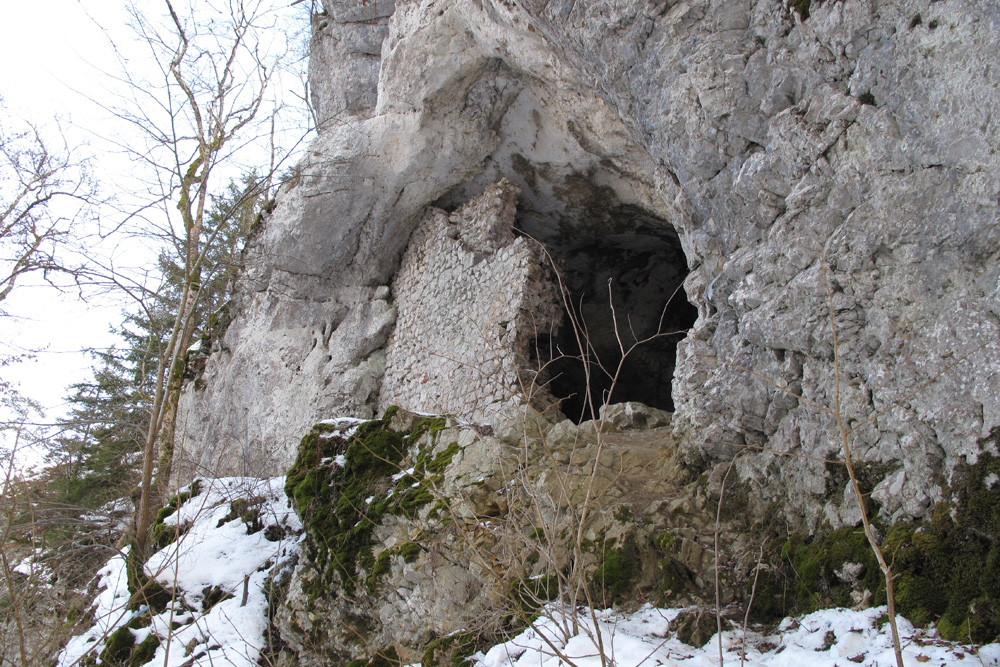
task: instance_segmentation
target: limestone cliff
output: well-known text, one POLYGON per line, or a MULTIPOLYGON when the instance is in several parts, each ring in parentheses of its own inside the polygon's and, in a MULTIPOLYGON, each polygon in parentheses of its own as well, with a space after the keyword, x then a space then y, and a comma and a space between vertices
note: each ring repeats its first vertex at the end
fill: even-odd
MULTIPOLYGON (((531 311, 510 301, 504 277, 487 271, 439 303, 414 293, 413 271, 439 272, 443 255, 414 247, 447 230, 421 232, 422 225, 446 225, 447 215, 504 177, 521 191, 503 242, 468 245, 469 270, 527 261, 536 277, 558 266, 567 303, 588 326, 605 367, 617 364, 610 300, 628 344, 665 330, 657 318, 682 278, 667 328, 686 330, 641 358, 617 397, 676 410, 673 427, 689 462, 708 467, 746 449, 737 467, 762 502, 781 501, 806 524, 853 522, 851 505, 818 458, 838 458, 840 443, 832 418, 811 405, 833 407, 840 367, 840 402, 860 461, 883 466, 875 492, 885 515, 898 520, 926 514, 958 462, 973 461, 1000 421, 1000 224, 1000 96, 994 55, 1000 51, 1000 3, 953 0, 782 2, 775 0, 433 0, 328 0, 315 20, 310 82, 321 132, 258 236, 251 243, 231 326, 216 343, 201 381, 188 387, 182 402, 180 463, 190 469, 281 473, 290 465, 298 439, 316 419, 341 414, 367 417, 396 398, 418 401, 417 384, 462 417, 476 415, 513 392, 509 376, 486 401, 462 404, 459 375, 436 371, 444 353, 406 347, 411 319, 395 320, 401 303, 417 304, 472 327, 448 340, 456 363, 492 379, 493 368, 534 373, 566 351, 568 324, 546 321, 532 331, 511 324, 531 311), (404 251, 426 262, 399 272, 404 251), (499 296, 513 311, 486 315, 499 296), (839 336, 836 365, 830 312, 839 336)), ((542 381, 569 415, 588 380, 558 368, 542 381)), ((559 296, 550 272, 548 284, 525 290, 559 296)))
POLYGON ((1000 628, 986 585, 1000 578, 997 441, 1000 397, 1000 2, 964 0, 327 0, 315 19, 310 79, 320 134, 249 246, 229 328, 214 343, 202 376, 184 389, 176 464, 183 473, 283 474, 297 458, 291 477, 313 538, 277 622, 301 664, 368 658, 383 645, 409 661, 450 633, 521 599, 515 582, 573 573, 614 597, 606 548, 645 554, 634 576, 636 592, 702 600, 713 569, 725 570, 725 595, 738 598, 761 534, 770 538, 776 560, 757 602, 776 614, 787 612, 786 589, 810 605, 817 588, 839 605, 878 597, 878 571, 853 527, 860 517, 843 468, 844 431, 879 523, 900 555, 900 576, 967 558, 967 567, 932 582, 934 604, 908 598, 901 606, 957 636, 993 637, 1000 628), (378 416, 390 405, 454 417, 417 428, 444 434, 420 440, 408 430, 380 437, 381 457, 336 458, 358 443, 319 419, 378 416), (705 549, 725 496, 726 563, 705 549), (661 415, 629 437, 610 437, 636 414, 661 415), (829 551, 817 534, 841 529, 830 538, 853 548, 829 551), (575 525, 576 539, 561 542, 563 520, 575 525), (592 482, 601 489, 600 501, 578 491, 592 482))
MULTIPOLYGON (((736 468, 760 506, 777 500, 803 526, 851 524, 857 519, 845 481, 820 460, 841 457, 836 422, 822 410, 839 398, 857 459, 881 473, 871 482, 884 516, 895 521, 923 516, 945 493, 950 473, 959 462, 973 462, 1000 421, 1000 263, 997 73, 990 55, 999 51, 998 8, 994 3, 845 0, 794 11, 778 2, 442 2, 350 2, 327 2, 325 15, 316 16, 312 81, 321 134, 251 247, 232 324, 213 350, 201 382, 189 386, 183 399, 181 464, 215 472, 284 472, 300 437, 318 418, 344 414, 367 418, 389 403, 477 418, 541 384, 577 419, 587 407, 568 405, 587 388, 588 378, 548 363, 580 352, 555 311, 560 286, 606 367, 617 367, 615 322, 630 342, 665 331, 658 317, 683 277, 666 330, 690 330, 638 360, 614 395, 676 410, 672 426, 688 462, 708 468, 750 447, 736 468), (481 192, 504 177, 506 201, 461 223, 481 192), (494 238, 470 236, 490 215, 499 216, 494 238), (677 299, 697 307, 697 321, 686 321, 677 299), (445 276, 444 283, 417 278, 417 273, 445 276), (446 335, 440 323, 463 324, 446 335)), ((609 386, 591 386, 598 404, 609 386)))

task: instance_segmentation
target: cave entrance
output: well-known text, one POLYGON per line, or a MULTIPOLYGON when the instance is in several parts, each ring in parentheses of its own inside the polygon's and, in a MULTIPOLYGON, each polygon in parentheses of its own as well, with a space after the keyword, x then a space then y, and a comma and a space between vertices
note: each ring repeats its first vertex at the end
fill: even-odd
MULTIPOLYGON (((593 418, 603 404, 633 401, 673 412, 672 381, 676 364, 676 346, 696 320, 697 310, 688 301, 682 285, 688 269, 678 236, 667 222, 628 206, 603 206, 567 237, 549 237, 544 240, 560 271, 571 312, 566 313, 557 332, 538 336, 537 354, 547 371, 542 378, 565 416, 577 423, 593 418)), ((530 228, 530 214, 523 223, 530 228)))
MULTIPOLYGON (((598 417, 602 405, 632 401, 671 412, 675 409, 672 391, 677 346, 697 320, 698 310, 690 304, 682 285, 688 273, 686 258, 674 226, 648 208, 623 201, 600 169, 564 174, 553 185, 552 168, 543 169, 515 156, 510 174, 521 190, 514 230, 543 244, 561 278, 562 302, 567 304, 559 326, 536 332, 527 360, 534 387, 529 391, 537 408, 546 409, 556 401, 562 414, 577 423, 598 417)), ((461 189, 450 194, 453 200, 465 195, 461 189)), ((438 204, 445 208, 452 202, 443 198, 438 204)))
POLYGON ((540 397, 549 405, 554 398, 565 416, 577 422, 591 419, 603 404, 636 401, 664 410, 673 411, 672 382, 676 365, 676 348, 698 316, 681 286, 687 274, 687 262, 662 194, 673 186, 656 186, 657 163, 636 143, 616 112, 599 96, 579 87, 544 87, 536 80, 514 86, 511 72, 500 64, 483 73, 482 91, 502 91, 507 107, 496 129, 498 145, 475 176, 449 190, 436 204, 449 211, 504 177, 521 188, 515 224, 517 230, 543 244, 559 269, 571 308, 558 328, 535 335, 529 376, 542 367, 534 384, 543 383, 551 397, 540 397), (619 372, 620 340, 628 354, 619 372), (574 320, 585 344, 578 346, 574 320))

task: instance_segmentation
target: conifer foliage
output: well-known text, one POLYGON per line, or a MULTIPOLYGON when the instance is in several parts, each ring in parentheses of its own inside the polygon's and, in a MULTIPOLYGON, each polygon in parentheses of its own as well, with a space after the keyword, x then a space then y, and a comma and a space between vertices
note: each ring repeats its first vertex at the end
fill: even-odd
MULTIPOLYGON (((183 267, 167 254, 161 254, 159 265, 163 285, 149 299, 124 314, 124 324, 113 329, 123 343, 110 349, 93 351, 95 363, 91 379, 75 385, 69 400, 72 406, 56 445, 50 454, 54 486, 62 504, 94 508, 127 495, 139 482, 138 469, 148 426, 157 367, 168 341, 179 303, 183 280, 183 267)), ((207 219, 208 233, 216 236, 203 263, 201 295, 194 312, 193 347, 206 349, 224 329, 243 244, 254 222, 258 220, 266 203, 265 182, 253 172, 230 184, 222 195, 214 197, 207 219)))

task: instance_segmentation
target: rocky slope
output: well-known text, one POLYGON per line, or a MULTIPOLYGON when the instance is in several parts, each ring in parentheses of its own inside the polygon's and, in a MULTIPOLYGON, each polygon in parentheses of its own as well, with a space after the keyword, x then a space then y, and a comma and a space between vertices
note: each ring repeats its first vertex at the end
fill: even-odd
MULTIPOLYGON (((565 596, 600 609, 641 593, 680 604, 706 598, 711 584, 714 505, 709 487, 679 469, 667 413, 626 403, 605 412, 605 422, 551 424, 528 410, 497 418, 498 431, 448 418, 390 410, 383 419, 364 423, 348 420, 319 423, 304 440, 285 488, 306 525, 304 548, 276 623, 300 666, 342 664, 390 651, 406 664, 422 661, 430 666, 461 647, 468 652, 523 625, 544 601, 565 596), (597 572, 601 587, 579 587, 597 572)), ((747 546, 730 529, 725 536, 727 558, 747 546)), ((724 583, 727 603, 745 582, 731 578, 724 583)), ((693 627, 681 636, 703 642, 713 633, 693 627)))
POLYGON ((553 423, 595 417, 602 402, 636 401, 670 411, 678 474, 720 482, 732 459, 747 517, 777 517, 789 535, 852 528, 860 518, 843 466, 844 431, 882 527, 932 520, 945 544, 986 521, 974 562, 985 563, 1000 529, 977 499, 990 492, 1000 424, 1000 71, 1000 5, 994 0, 794 0, 398 0, 326 0, 314 23, 311 83, 320 134, 246 253, 247 267, 228 329, 215 341, 203 375, 186 388, 178 421, 184 431, 175 463, 188 473, 283 474, 295 460, 300 439, 317 420, 339 415, 370 418, 391 404, 499 424, 514 406, 531 406, 553 423))
MULTIPOLYGON (((144 565, 152 583, 138 596, 128 592, 123 554, 115 554, 98 572, 93 588, 100 591, 84 616, 91 628, 70 640, 56 657, 27 664, 207 667, 214 665, 392 665, 506 667, 573 664, 581 667, 710 664, 718 651, 755 667, 807 664, 833 667, 846 661, 873 667, 895 664, 884 608, 822 610, 767 627, 725 624, 717 637, 715 620, 688 607, 660 608, 633 600, 615 610, 547 605, 535 616, 533 605, 569 581, 543 574, 498 585, 505 566, 512 572, 546 571, 546 558, 571 556, 556 529, 574 514, 567 503, 548 503, 560 497, 552 475, 566 483, 570 498, 585 488, 586 464, 577 477, 557 463, 579 457, 595 463, 604 499, 595 499, 591 524, 607 538, 584 542, 586 555, 597 562, 603 590, 611 599, 626 599, 630 585, 649 594, 670 585, 679 604, 704 581, 683 568, 704 564, 704 551, 684 533, 698 539, 706 496, 697 487, 677 488, 670 462, 675 447, 663 434, 664 414, 631 404, 605 411, 604 432, 609 448, 601 452, 594 426, 536 424, 530 441, 506 442, 519 428, 491 437, 467 424, 399 412, 387 419, 365 424, 353 419, 324 422, 304 441, 304 452, 317 445, 344 453, 320 461, 320 467, 338 483, 362 481, 393 490, 390 497, 373 498, 369 507, 400 508, 373 530, 378 536, 363 571, 351 594, 336 585, 317 587, 317 536, 333 547, 340 546, 338 530, 315 531, 324 518, 322 498, 300 490, 310 466, 295 466, 290 477, 263 480, 244 478, 200 479, 170 500, 161 513, 159 548, 144 565), (390 433, 386 426, 411 432, 409 451, 418 454, 410 473, 380 476, 357 445, 390 433), (506 467, 513 484, 497 490, 494 476, 468 486, 468 473, 505 470, 483 455, 507 447, 531 465, 506 467), (552 523, 525 522, 555 539, 540 539, 512 529, 532 514, 525 492, 532 489, 552 523), (657 534, 654 548, 631 561, 644 534, 683 508, 684 520, 657 534), (281 489, 291 489, 313 524, 305 536, 281 489), (449 491, 458 495, 426 512, 415 511, 419 497, 449 491), (615 454, 621 473, 616 481, 605 475, 607 454, 615 454), (628 507, 642 513, 643 530, 629 529, 628 507), (648 466, 657 459, 662 481, 649 485, 648 466), (625 527, 627 549, 611 546, 625 527), (642 497, 650 492, 665 502, 658 507, 642 497), (293 576, 290 568, 299 552, 305 557, 293 576), (430 530, 408 532, 417 522, 430 530), (669 496, 691 490, 691 499, 669 496), (455 436, 466 445, 443 444, 455 436)), ((1000 644, 977 646, 942 640, 934 628, 920 629, 900 618, 906 664, 998 665, 1000 644)), ((28 558, 21 568, 45 570, 43 563, 28 558)), ((336 517, 344 518, 348 510, 337 502, 336 517)))

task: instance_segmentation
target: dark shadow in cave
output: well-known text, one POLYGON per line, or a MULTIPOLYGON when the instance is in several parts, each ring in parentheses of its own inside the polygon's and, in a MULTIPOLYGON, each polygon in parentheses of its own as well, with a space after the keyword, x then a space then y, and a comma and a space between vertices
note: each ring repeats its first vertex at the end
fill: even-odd
POLYGON ((602 404, 634 401, 673 412, 672 381, 676 364, 676 346, 697 318, 697 309, 690 304, 682 287, 688 269, 678 236, 668 223, 632 207, 622 205, 606 208, 600 217, 614 224, 586 224, 575 228, 572 233, 543 239, 561 273, 574 316, 567 313, 558 332, 539 336, 536 342, 537 363, 546 367, 541 377, 567 417, 577 423, 594 417, 589 404, 598 412, 602 404), (587 400, 588 370, 591 399, 587 400), (622 364, 622 346, 627 353, 622 364))

